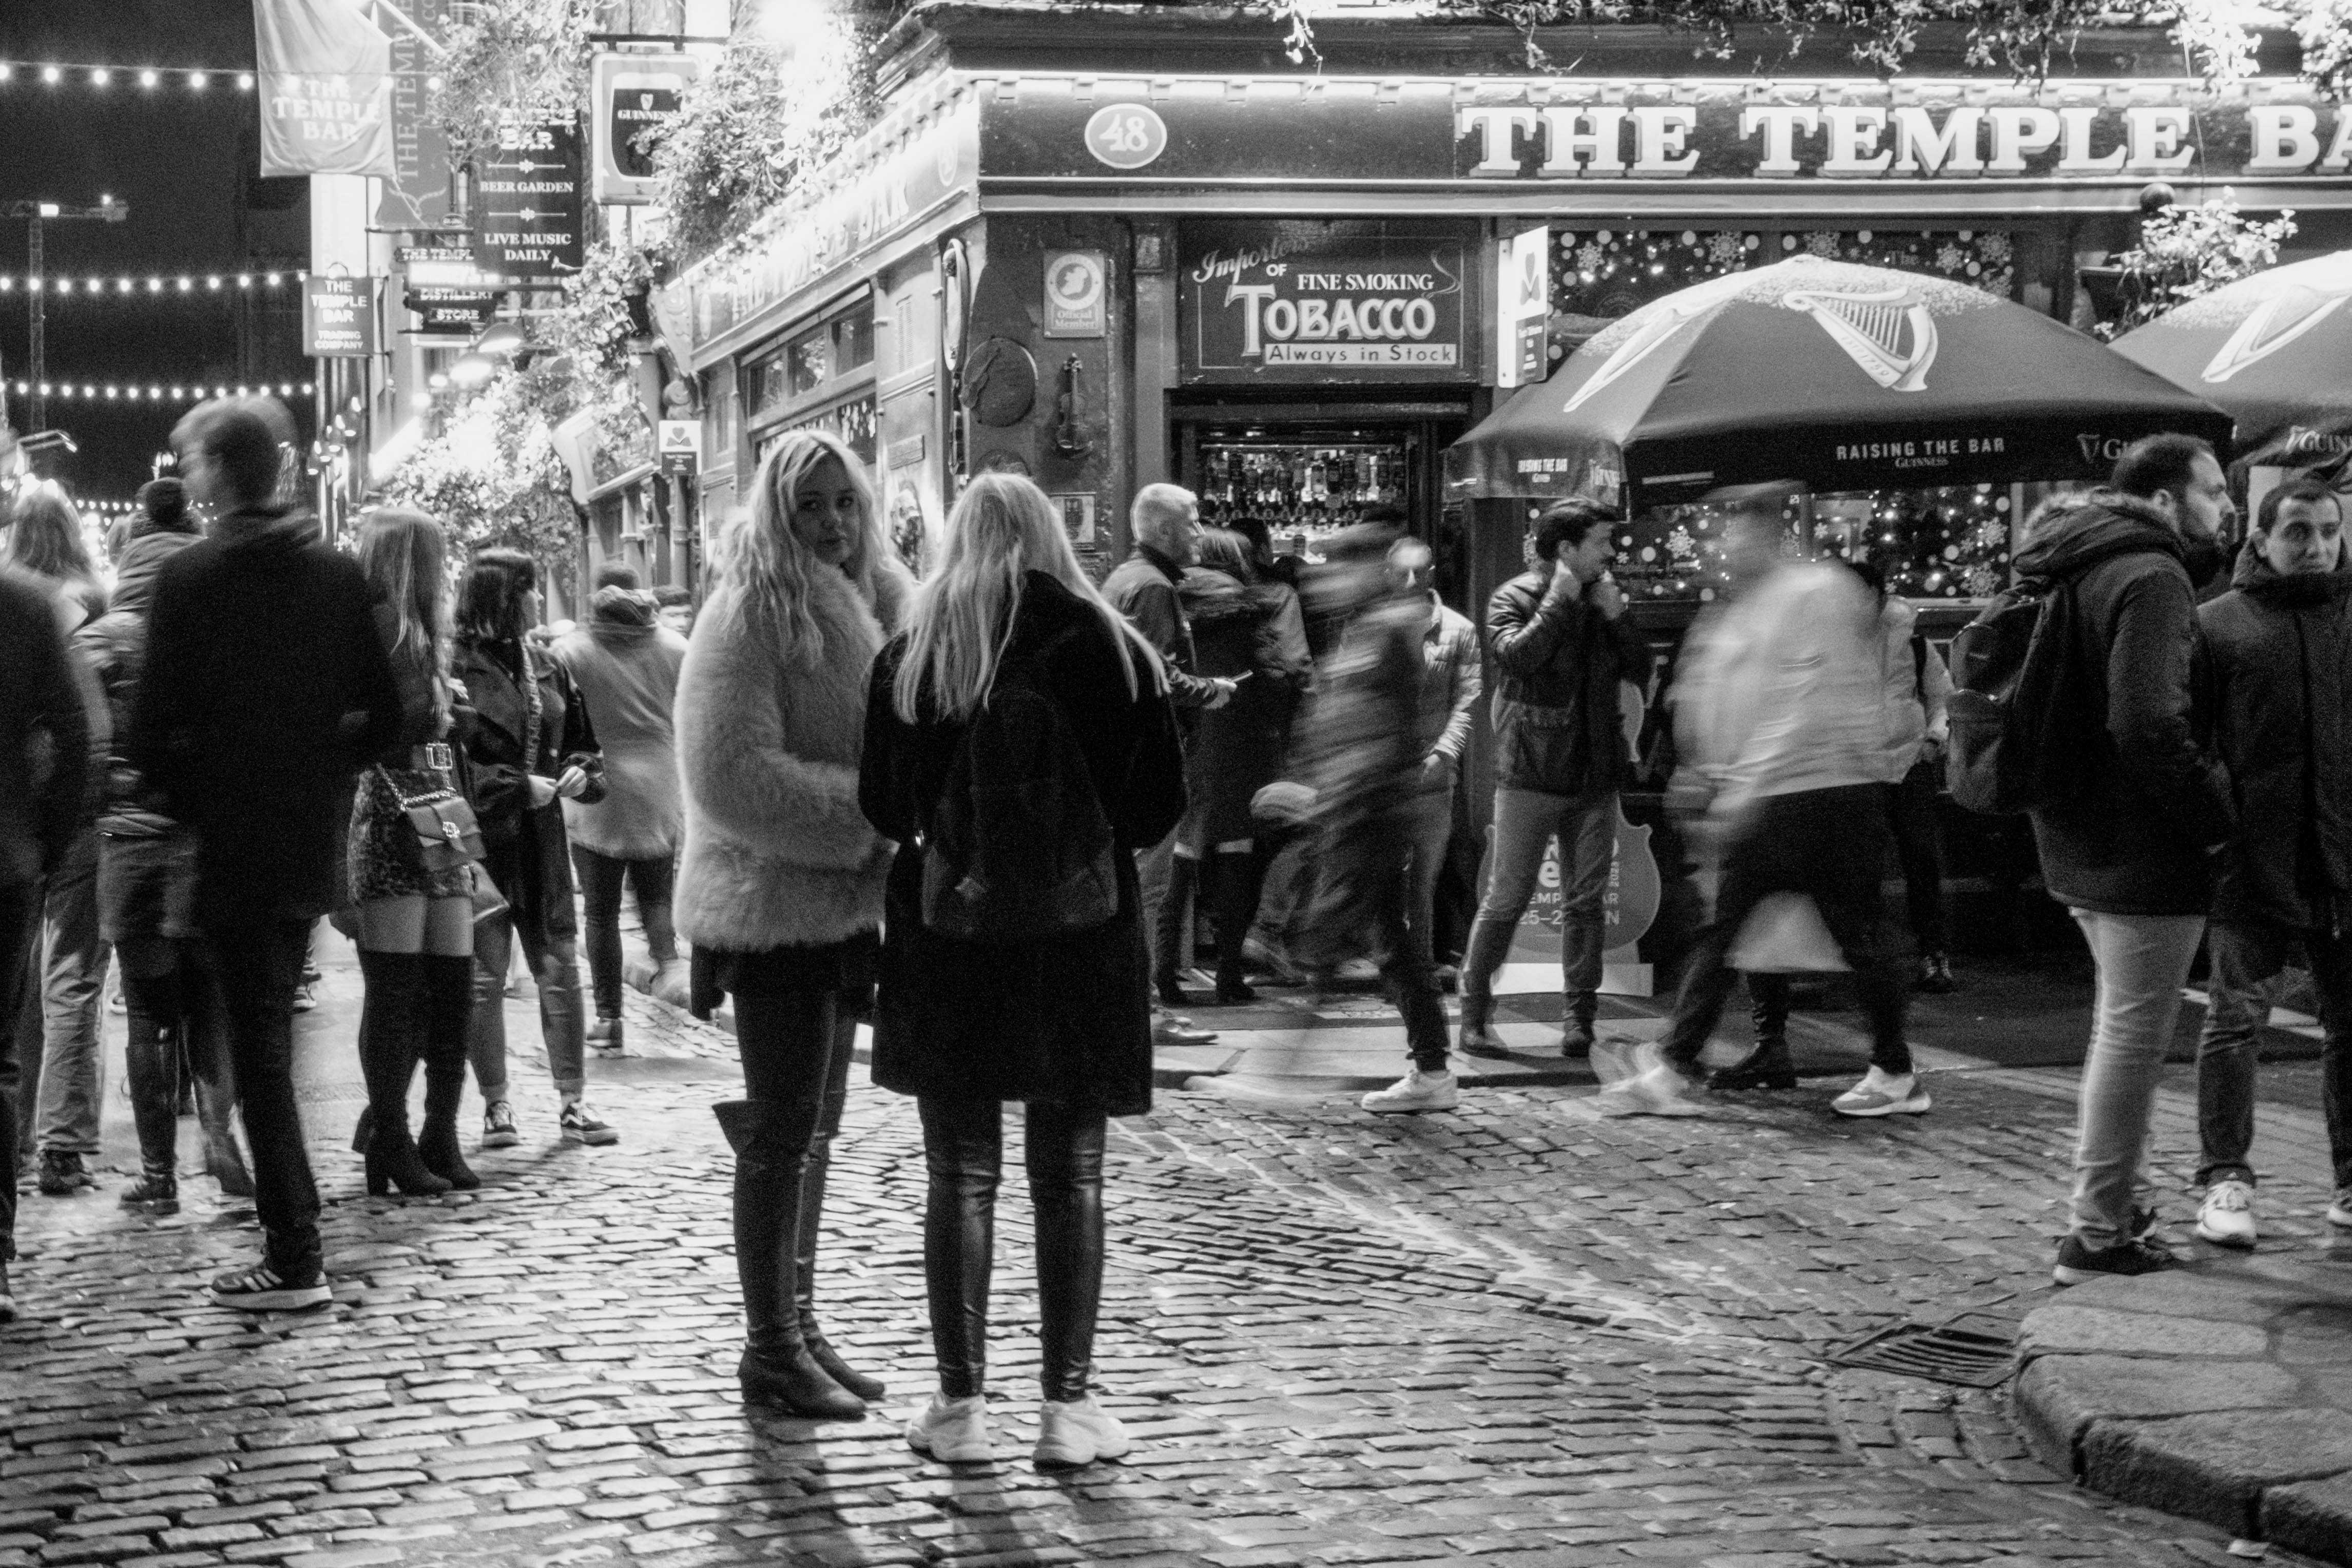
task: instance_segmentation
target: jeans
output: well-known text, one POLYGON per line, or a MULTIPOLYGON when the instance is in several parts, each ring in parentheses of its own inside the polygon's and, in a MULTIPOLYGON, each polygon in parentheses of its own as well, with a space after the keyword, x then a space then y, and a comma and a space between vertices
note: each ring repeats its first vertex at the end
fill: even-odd
POLYGON ((1879 785, 1861 785, 1763 797, 1727 849, 1713 915, 1691 947, 1663 1050, 1665 1060, 1685 1073, 1693 1072, 1738 976, 1727 966, 1727 956, 1748 917, 1771 894, 1790 891, 1810 896, 1854 976, 1856 991, 1873 1032, 1872 1064, 1891 1074, 1910 1073, 1913 1062, 1905 1038, 1906 991, 1893 935, 1881 905, 1880 879, 1888 834, 1879 785))
MULTIPOLYGON (((1139 890, 1138 915, 1139 927, 1149 935, 1159 931, 1162 905, 1166 903, 1173 878, 1177 829, 1172 829, 1159 843, 1136 852, 1139 890)), ((1181 956, 1189 962, 1189 951, 1181 956)))
POLYGON ((2352 1188, 2352 1129, 2345 1119, 2352 1102, 2352 942, 2324 928, 2298 931, 2269 922, 2214 921, 2210 928, 2210 1001, 2196 1059, 2201 1158, 2196 1179, 2200 1186, 2229 1178, 2254 1184, 2255 1173, 2247 1161, 2254 1133, 2259 1030, 2268 1019, 2271 988, 2298 939, 2310 959, 2323 1033, 2322 1076, 2323 1107, 2330 1140, 2334 1186, 2352 1188))
POLYGON ((20 1146, 18 1138, 21 1066, 26 1052, 37 1049, 37 1037, 26 1028, 26 994, 29 991, 39 935, 42 901, 39 883, 0 883, 0 1168, 8 1178, 0 1184, 0 1264, 15 1259, 14 1230, 16 1203, 16 1173, 20 1146))
POLYGON ((1594 994, 1601 979, 1606 924, 1605 899, 1613 864, 1618 800, 1613 791, 1588 800, 1507 788, 1496 791, 1485 888, 1465 957, 1462 988, 1466 997, 1486 997, 1537 886, 1549 841, 1557 835, 1564 897, 1561 947, 1564 994, 1571 998, 1594 994))
POLYGON ((293 1002, 306 956, 312 921, 305 919, 211 928, 205 936, 210 967, 217 984, 238 1100, 251 1156, 257 1218, 267 1236, 271 1261, 280 1266, 301 1254, 316 1255, 320 1201, 306 1151, 293 1079, 293 1002))
MULTIPOLYGON (((919 1100, 928 1175, 925 1254, 928 1297, 941 1394, 950 1399, 984 1393, 989 1286, 992 1265, 993 1220, 1003 1158, 1001 1103, 924 1097, 919 1100)), ((1064 1403, 1084 1397, 1089 1385, 1105 1249, 1102 1182, 1107 1122, 1101 1111, 1034 1102, 1025 1107, 1025 1160, 1033 1207, 1040 1316, 1041 1380, 1045 1398, 1064 1403)))
POLYGON ((99 840, 94 829, 79 834, 46 885, 43 1036, 37 1122, 37 1145, 43 1151, 98 1155, 103 1084, 100 1009, 110 950, 100 936, 97 886, 99 840))
POLYGON ((619 920, 625 880, 634 892, 651 956, 657 964, 676 960, 677 951, 672 915, 672 889, 676 862, 670 857, 625 862, 574 844, 572 856, 583 899, 585 942, 595 1014, 600 1018, 618 1018, 622 1012, 623 956, 619 920))
POLYGON ((1936 812, 1940 770, 1924 758, 1897 783, 1886 787, 1887 815, 1906 885, 1908 920, 1921 954, 1944 953, 1948 946, 1948 920, 1942 888, 1943 868, 1936 812))
POLYGON ((2097 970, 2095 1023, 2081 1088, 2070 1230, 2090 1250, 2118 1245, 2127 1235, 2158 1085, 2186 982, 2206 923, 2201 915, 2125 915, 2076 910, 2073 913, 2087 941, 2097 970))
POLYGON ((1310 968, 1329 970, 1352 955, 1347 950, 1357 934, 1369 927, 1381 955, 1381 973, 1403 1017, 1412 1063, 1424 1071, 1444 1071, 1448 1062, 1448 1040, 1443 1009, 1421 942, 1412 933, 1407 905, 1411 883, 1408 862, 1411 826, 1409 803, 1326 828, 1317 852, 1318 883, 1303 936, 1307 950, 1301 960, 1310 968))
POLYGON ((560 1095, 576 1099, 584 1090, 584 1034, 575 938, 550 936, 537 919, 517 920, 512 908, 477 922, 475 931, 474 1004, 469 1022, 468 1049, 479 1091, 487 1103, 508 1099, 507 1048, 504 1018, 504 984, 517 939, 534 975, 542 1031, 551 1073, 560 1095))
POLYGON ((1407 925, 1423 967, 1433 967, 1436 962, 1433 925, 1435 893, 1452 835, 1454 794, 1450 785, 1446 789, 1418 795, 1407 808, 1410 844, 1407 925))

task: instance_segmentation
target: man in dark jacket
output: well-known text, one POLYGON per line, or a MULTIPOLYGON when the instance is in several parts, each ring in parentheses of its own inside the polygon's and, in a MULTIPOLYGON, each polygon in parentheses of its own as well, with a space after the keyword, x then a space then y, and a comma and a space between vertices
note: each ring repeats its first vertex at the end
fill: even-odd
POLYGON ((1605 931, 1604 900, 1614 855, 1619 789, 1627 762, 1619 691, 1622 681, 1646 687, 1652 665, 1648 643, 1625 617, 1625 601, 1606 570, 1612 555, 1614 514, 1596 502, 1576 497, 1552 505, 1538 520, 1533 538, 1534 566, 1494 592, 1486 615, 1489 648, 1502 674, 1492 703, 1497 786, 1485 890, 1463 963, 1461 1045, 1465 1053, 1494 1056, 1504 1050, 1492 1030, 1492 984, 1537 884, 1549 841, 1558 836, 1563 903, 1561 958, 1567 1009, 1561 1053, 1580 1058, 1591 1051, 1605 931))
POLYGON ((2083 1081, 2071 1223, 2053 1272, 2061 1284, 2150 1271, 2169 1260, 2144 1234, 2154 1217, 2135 1214, 2134 1200, 2153 1101, 2185 982, 2204 928, 2212 856, 2229 840, 2232 817, 2226 776, 2197 737, 2191 680, 2198 589, 2221 569, 2232 512, 2224 475, 2210 448, 2191 437, 2161 434, 2132 444, 2116 462, 2108 488, 2054 503, 2033 518, 2016 563, 2020 575, 2062 583, 2072 666, 2061 688, 2069 708, 2071 795, 2031 812, 2047 890, 2073 912, 2089 944, 2097 971, 2096 1019, 2083 1081))
MULTIPOLYGON (((1234 679, 1197 675, 1192 633, 1179 591, 1185 568, 1197 559, 1198 504, 1193 493, 1172 484, 1151 484, 1139 489, 1129 511, 1133 552, 1102 582, 1103 596, 1154 646, 1165 668, 1171 704, 1180 711, 1221 708, 1237 688, 1234 679)), ((1172 828, 1163 841, 1138 854, 1142 920, 1147 932, 1158 930, 1172 876, 1175 834, 1172 828)), ((1199 1043, 1216 1039, 1214 1032, 1194 1029, 1187 1019, 1163 1010, 1155 998, 1155 1030, 1160 1039, 1176 1043, 1199 1043)))
POLYGON ((2199 691, 2210 714, 2214 743, 2231 782, 2239 829, 2217 860, 2209 941, 2211 999, 2197 1057, 2201 1152, 2197 1180, 2207 1187, 2196 1233, 2214 1243, 2250 1248, 2257 1241, 2252 1165, 2258 1034, 2269 1013, 2271 987, 2297 944, 2309 957, 2323 1029, 2324 1098, 2333 1157, 2333 1225, 2352 1224, 2352 754, 2347 706, 2352 699, 2352 573, 2345 570, 2342 501, 2324 485, 2304 479, 2279 486, 2263 497, 2255 528, 2239 559, 2232 590, 2200 610, 2199 691))
POLYGON ((60 863, 83 818, 89 777, 89 716, 58 628, 50 595, 19 575, 0 568, 0 668, 8 674, 0 683, 0 1167, 10 1178, 0 1186, 0 1323, 16 1315, 5 1268, 13 1257, 21 1072, 25 1050, 41 1048, 37 1009, 26 1034, 25 996, 40 929, 45 878, 60 863))
POLYGON ((158 574, 149 623, 148 650, 123 755, 156 791, 165 814, 197 832, 195 915, 220 988, 267 1246, 260 1265, 214 1281, 214 1301, 250 1310, 284 1310, 328 1301, 316 1221, 320 1204, 304 1146, 292 1076, 292 1012, 310 924, 333 908, 356 769, 398 734, 401 694, 373 615, 371 590, 356 561, 326 547, 310 513, 271 502, 295 430, 284 408, 268 399, 236 399, 202 404, 173 434, 189 491, 216 515, 213 536, 176 554, 158 574))

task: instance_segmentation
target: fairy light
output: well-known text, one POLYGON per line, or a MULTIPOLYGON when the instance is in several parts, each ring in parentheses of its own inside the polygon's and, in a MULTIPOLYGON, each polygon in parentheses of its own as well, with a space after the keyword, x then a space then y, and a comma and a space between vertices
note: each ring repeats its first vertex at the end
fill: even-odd
MULTIPOLYGON (((257 395, 291 398, 299 392, 307 395, 314 391, 316 383, 289 382, 249 383, 176 384, 102 383, 38 382, 39 396, 64 401, 184 402, 219 397, 257 395)), ((36 384, 25 380, 0 382, 0 388, 19 396, 32 395, 36 384)))
POLYGON ((276 288, 300 282, 310 276, 305 268, 280 273, 225 275, 203 274, 201 291, 198 274, 121 275, 114 277, 0 274, 0 296, 23 291, 54 294, 61 298, 89 297, 114 300, 224 292, 232 281, 238 289, 276 288))

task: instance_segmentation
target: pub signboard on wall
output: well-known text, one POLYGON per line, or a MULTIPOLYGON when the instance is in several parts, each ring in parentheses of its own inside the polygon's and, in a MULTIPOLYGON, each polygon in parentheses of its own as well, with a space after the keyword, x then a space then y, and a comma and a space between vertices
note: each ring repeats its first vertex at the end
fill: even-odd
POLYGON ((544 287, 578 273, 583 259, 582 157, 578 131, 567 123, 514 125, 502 131, 495 146, 476 153, 475 248, 479 267, 514 284, 544 287))
POLYGON ((1368 221, 1202 224, 1186 225, 1179 249, 1182 375, 1189 381, 1303 382, 1469 380, 1476 374, 1470 259, 1477 251, 1470 232, 1368 221))

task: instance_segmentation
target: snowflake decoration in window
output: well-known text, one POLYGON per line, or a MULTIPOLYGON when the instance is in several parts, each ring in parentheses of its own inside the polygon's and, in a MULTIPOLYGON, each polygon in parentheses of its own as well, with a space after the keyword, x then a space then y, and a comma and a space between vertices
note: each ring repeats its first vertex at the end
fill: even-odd
POLYGON ((2000 591, 2000 574, 1993 566, 1980 563, 1968 569, 1965 577, 1965 587, 1968 596, 1975 598, 1990 598, 2000 591))
POLYGON ((1677 525, 1667 537, 1665 542, 1668 552, 1676 562, 1688 561, 1695 558, 1697 550, 1697 542, 1686 527, 1677 525))
POLYGON ((1989 266, 1995 266, 2007 262, 2012 255, 2012 241, 2008 234, 1996 232, 1984 234, 1977 243, 1979 257, 1989 266))
POLYGON ((1834 259, 1839 252, 1839 235, 1833 232, 1823 231, 1811 234, 1806 239, 1806 248, 1813 256, 1834 259))
POLYGON ((1733 269, 1742 261, 1745 252, 1742 237, 1738 233, 1719 232, 1709 236, 1706 243, 1706 257, 1710 264, 1725 269, 1733 269))
POLYGON ((1936 255, 1936 265, 1941 270, 1948 273, 1958 272, 1962 268, 1968 259, 1965 252, 1956 244, 1947 243, 1940 246, 1936 255))
POLYGON ((1605 259, 1605 251, 1597 244, 1589 242, 1578 248, 1575 254, 1577 266, 1580 270, 1587 273, 1597 272, 1605 259))

